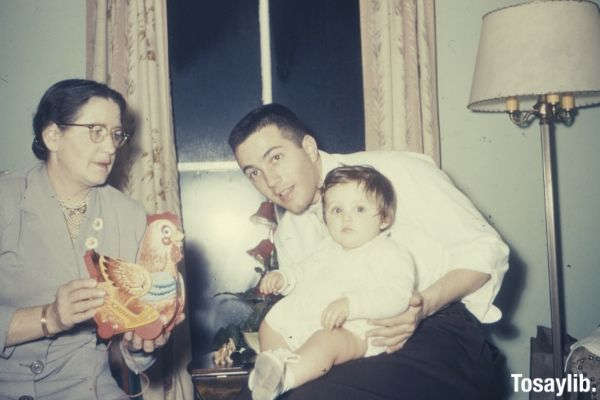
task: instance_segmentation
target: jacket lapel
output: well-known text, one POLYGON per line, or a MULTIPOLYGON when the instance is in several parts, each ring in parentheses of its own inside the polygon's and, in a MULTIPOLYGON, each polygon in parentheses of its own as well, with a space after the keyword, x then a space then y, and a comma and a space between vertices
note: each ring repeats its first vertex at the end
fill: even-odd
POLYGON ((20 208, 27 215, 23 222, 27 221, 30 228, 35 231, 42 242, 39 248, 49 252, 49 256, 56 260, 61 267, 56 273, 64 273, 66 278, 74 279, 80 277, 80 272, 78 267, 77 254, 71 241, 64 217, 57 200, 55 192, 50 183, 45 165, 41 164, 39 168, 32 169, 27 178, 27 184, 20 208))

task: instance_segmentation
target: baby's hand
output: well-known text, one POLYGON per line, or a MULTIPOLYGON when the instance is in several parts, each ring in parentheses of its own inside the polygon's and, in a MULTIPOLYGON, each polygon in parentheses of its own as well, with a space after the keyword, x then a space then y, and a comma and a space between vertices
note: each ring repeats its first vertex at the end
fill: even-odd
POLYGON ((342 297, 330 303, 325 309, 322 314, 321 323, 324 328, 331 330, 342 326, 347 319, 349 315, 349 302, 347 297, 342 297))
POLYGON ((283 289, 284 281, 283 274, 277 271, 270 271, 262 278, 259 285, 259 289, 260 293, 264 294, 268 294, 275 293, 283 289))

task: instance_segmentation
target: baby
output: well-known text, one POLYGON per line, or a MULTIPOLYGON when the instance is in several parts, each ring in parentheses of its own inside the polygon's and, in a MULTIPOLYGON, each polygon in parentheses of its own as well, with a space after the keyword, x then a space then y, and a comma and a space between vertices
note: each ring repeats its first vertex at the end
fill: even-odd
POLYGON ((323 218, 330 235, 319 250, 294 268, 269 272, 262 280, 259 287, 262 294, 279 293, 285 296, 269 311, 259 330, 261 353, 257 356, 254 368, 249 377, 248 384, 254 400, 272 400, 282 393, 326 374, 332 366, 355 359, 385 352, 385 347, 373 346, 366 337, 369 319, 385 318, 398 314, 406 309, 415 284, 414 265, 410 254, 391 240, 386 230, 394 223, 396 204, 394 191, 390 181, 373 168, 364 166, 343 166, 333 170, 326 176, 322 189, 323 218))

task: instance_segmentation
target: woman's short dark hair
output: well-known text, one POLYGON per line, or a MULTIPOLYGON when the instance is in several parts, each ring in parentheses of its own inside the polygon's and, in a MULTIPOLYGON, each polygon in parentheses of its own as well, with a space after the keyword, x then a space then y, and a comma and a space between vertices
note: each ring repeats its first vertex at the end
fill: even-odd
POLYGON ((280 104, 273 103, 258 107, 250 112, 238 122, 231 132, 228 141, 231 148, 235 152, 238 146, 247 139, 250 135, 267 126, 273 125, 279 128, 283 136, 300 146, 305 135, 309 135, 314 136, 311 130, 288 108, 280 104))
POLYGON ((108 99, 114 101, 118 106, 120 110, 120 116, 122 127, 125 123, 127 109, 126 102, 121 94, 102 83, 90 80, 78 79, 68 79, 56 83, 49 88, 42 97, 33 120, 33 126, 34 138, 32 146, 33 153, 40 160, 47 161, 49 152, 43 140, 42 135, 43 130, 50 124, 73 123, 83 105, 93 97, 98 97, 108 99))
MULTIPOLYGON (((391 226, 394 222, 396 210, 396 198, 393 186, 389 179, 371 166, 361 165, 355 165, 351 166, 344 166, 333 169, 326 176, 322 188, 322 200, 325 201, 325 195, 328 190, 334 186, 339 184, 352 182, 357 184, 364 190, 367 195, 374 196, 381 220, 387 222, 391 226)), ((326 207, 324 205, 323 212, 325 219, 325 211, 326 207)))

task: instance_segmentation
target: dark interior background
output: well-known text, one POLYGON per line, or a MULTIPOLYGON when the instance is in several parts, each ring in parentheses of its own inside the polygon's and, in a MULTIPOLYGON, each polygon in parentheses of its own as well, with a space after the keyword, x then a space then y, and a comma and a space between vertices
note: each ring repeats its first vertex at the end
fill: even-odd
MULTIPOLYGON (((258 1, 218 0, 179 0, 168 2, 169 45, 173 108, 178 159, 179 163, 234 160, 227 143, 228 134, 238 120, 261 103, 260 53, 258 17, 258 1)), ((323 150, 342 153, 364 150, 364 126, 358 0, 271 0, 270 13, 273 101, 288 106, 316 132, 317 141, 323 150)), ((213 295, 222 290, 243 291, 254 283, 255 275, 244 257, 250 236, 255 235, 247 221, 262 199, 235 167, 228 171, 212 171, 208 168, 180 173, 184 227, 186 232, 186 258, 189 316, 192 334, 193 359, 196 363, 209 349, 217 328, 245 317, 243 306, 216 304, 213 295)))

